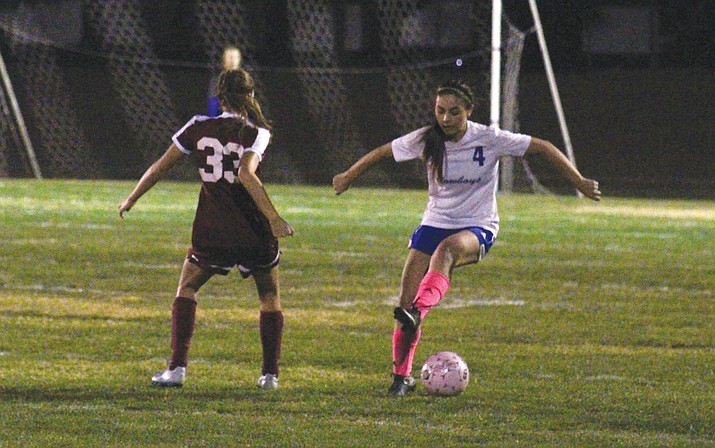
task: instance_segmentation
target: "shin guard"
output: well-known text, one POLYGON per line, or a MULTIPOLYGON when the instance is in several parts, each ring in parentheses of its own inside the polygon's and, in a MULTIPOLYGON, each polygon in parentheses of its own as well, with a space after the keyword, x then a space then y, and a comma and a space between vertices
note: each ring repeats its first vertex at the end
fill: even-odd
POLYGON ((434 271, 429 271, 424 277, 421 282, 413 304, 419 310, 421 319, 423 320, 431 308, 437 304, 448 290, 450 283, 449 279, 441 273, 434 271))
POLYGON ((415 332, 404 331, 400 329, 393 330, 392 345, 393 369, 393 373, 398 375, 407 376, 411 375, 416 348, 420 338, 422 330, 420 328, 415 332))
POLYGON ((269 373, 279 376, 279 367, 278 363, 281 354, 282 336, 284 320, 282 311, 269 312, 261 311, 260 315, 259 328, 263 354, 262 375, 269 373))
POLYGON ((171 343, 172 355, 169 368, 172 370, 179 366, 186 367, 188 363, 188 354, 194 329, 196 308, 197 304, 196 300, 190 298, 180 297, 176 297, 172 309, 172 326, 171 343))

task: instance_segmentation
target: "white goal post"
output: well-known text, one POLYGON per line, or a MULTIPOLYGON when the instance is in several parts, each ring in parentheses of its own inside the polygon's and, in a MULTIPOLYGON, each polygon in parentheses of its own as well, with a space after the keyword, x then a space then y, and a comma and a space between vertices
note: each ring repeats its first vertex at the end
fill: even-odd
POLYGON ((3 86, 6 91, 11 111, 17 124, 17 129, 22 141, 32 169, 33 174, 36 179, 42 179, 41 170, 24 121, 16 96, 15 96, 11 81, 1 52, 0 53, 0 76, 2 79, 3 86))
MULTIPOLYGON (((502 0, 492 0, 491 65, 490 110, 490 126, 500 128, 501 89, 502 83, 501 74, 502 26, 502 15, 503 11, 502 0)), ((528 0, 529 5, 545 69, 552 98, 557 115, 567 157, 576 166, 573 148, 551 62, 537 5, 535 0, 528 0)), ((507 193, 512 190, 513 174, 513 158, 503 158, 501 165, 500 191, 507 193)), ((583 197, 580 192, 576 191, 577 197, 583 197)))

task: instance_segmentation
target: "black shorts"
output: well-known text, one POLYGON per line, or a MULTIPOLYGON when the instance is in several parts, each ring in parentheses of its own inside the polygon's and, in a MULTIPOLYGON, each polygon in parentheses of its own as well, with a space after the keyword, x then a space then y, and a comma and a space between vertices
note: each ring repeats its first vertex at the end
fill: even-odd
POLYGON ((279 264, 281 253, 276 244, 275 250, 266 251, 260 254, 255 254, 254 251, 249 251, 238 249, 233 249, 229 250, 212 248, 208 249, 198 249, 193 246, 189 248, 187 255, 187 260, 203 269, 219 275, 227 275, 234 266, 238 266, 239 272, 243 278, 248 278, 253 272, 270 270, 279 264))

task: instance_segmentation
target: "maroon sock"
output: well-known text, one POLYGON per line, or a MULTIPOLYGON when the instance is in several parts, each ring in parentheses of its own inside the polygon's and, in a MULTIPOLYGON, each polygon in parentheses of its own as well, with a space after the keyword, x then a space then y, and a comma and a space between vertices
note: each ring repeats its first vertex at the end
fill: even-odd
POLYGON ((182 297, 176 297, 172 310, 172 328, 171 343, 172 355, 169 367, 172 370, 178 366, 186 367, 188 363, 188 353, 194 329, 195 317, 197 303, 194 299, 182 297))
POLYGON ((279 372, 278 362, 280 358, 283 327, 284 320, 282 311, 269 312, 261 310, 260 315, 259 327, 263 353, 262 375, 269 373, 273 374, 277 376, 279 372))

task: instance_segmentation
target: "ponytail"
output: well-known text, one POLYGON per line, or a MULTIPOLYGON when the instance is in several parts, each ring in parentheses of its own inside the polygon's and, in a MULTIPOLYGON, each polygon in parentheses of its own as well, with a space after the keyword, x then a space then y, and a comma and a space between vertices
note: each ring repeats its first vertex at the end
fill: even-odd
POLYGON ((254 124, 265 129, 272 130, 272 126, 269 120, 265 117, 259 104, 257 100, 251 95, 247 99, 244 110, 245 116, 254 122, 254 124))
POLYGON ((217 96, 221 105, 224 109, 237 113, 242 116, 244 120, 249 119, 257 126, 272 130, 271 122, 264 115, 258 102, 254 97, 255 84, 249 73, 244 70, 240 69, 228 69, 224 70, 219 74, 217 82, 217 96))
POLYGON ((443 184, 443 169, 445 149, 445 134, 437 122, 424 131, 421 139, 424 143, 424 148, 422 158, 426 164, 433 178, 435 178, 439 184, 443 184))

